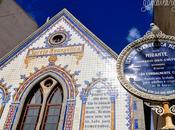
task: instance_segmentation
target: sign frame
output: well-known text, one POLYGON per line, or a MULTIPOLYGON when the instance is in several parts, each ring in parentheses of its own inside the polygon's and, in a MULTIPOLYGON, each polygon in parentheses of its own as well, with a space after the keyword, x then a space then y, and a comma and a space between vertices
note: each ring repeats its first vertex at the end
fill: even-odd
POLYGON ((156 34, 152 32, 154 31, 148 31, 143 37, 131 43, 123 49, 119 56, 118 56, 116 68, 117 70, 117 77, 123 87, 132 94, 142 99, 148 100, 151 101, 159 101, 157 102, 169 101, 173 99, 175 99, 175 93, 171 94, 167 96, 166 95, 152 94, 141 91, 132 85, 125 77, 125 75, 123 71, 124 69, 124 63, 127 57, 135 48, 144 44, 150 43, 155 41, 158 40, 160 42, 166 42, 175 45, 175 38, 174 36, 166 35, 160 31, 155 35, 156 34))

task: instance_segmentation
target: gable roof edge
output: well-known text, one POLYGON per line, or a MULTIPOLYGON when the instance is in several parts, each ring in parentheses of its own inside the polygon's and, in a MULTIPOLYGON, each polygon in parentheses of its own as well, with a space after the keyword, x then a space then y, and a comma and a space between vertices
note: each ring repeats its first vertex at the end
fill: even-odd
POLYGON ((13 54, 15 55, 17 53, 21 50, 21 47, 28 45, 27 42, 28 41, 30 41, 34 36, 40 32, 42 32, 43 29, 53 21, 64 14, 65 14, 69 17, 84 31, 91 37, 106 50, 113 58, 117 60, 118 54, 116 53, 109 47, 103 42, 95 35, 88 29, 77 19, 65 8, 63 10, 58 13, 47 22, 46 22, 39 28, 35 31, 19 44, 4 56, 1 58, 0 59, 0 67, 6 62, 8 61, 13 54))
POLYGON ((90 38, 91 37, 99 44, 110 54, 113 58, 117 60, 118 54, 115 52, 101 40, 93 33, 86 27, 77 19, 76 20, 76 16, 75 18, 65 7, 62 11, 69 17, 73 20, 74 20, 74 22, 78 24, 79 27, 83 29, 83 31, 85 31, 89 36, 90 34, 90 38))

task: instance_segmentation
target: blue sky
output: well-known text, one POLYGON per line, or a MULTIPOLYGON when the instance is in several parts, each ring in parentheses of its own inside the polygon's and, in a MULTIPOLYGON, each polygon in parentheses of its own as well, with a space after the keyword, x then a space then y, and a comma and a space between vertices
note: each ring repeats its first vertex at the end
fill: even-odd
POLYGON ((73 15, 89 29, 98 37, 116 52, 120 53, 121 51, 128 43, 141 36, 149 29, 149 26, 152 21, 152 14, 150 6, 147 6, 145 13, 140 9, 144 7, 144 0, 15 0, 36 22, 40 26, 45 23, 47 17, 52 17, 64 8, 68 9, 73 15))

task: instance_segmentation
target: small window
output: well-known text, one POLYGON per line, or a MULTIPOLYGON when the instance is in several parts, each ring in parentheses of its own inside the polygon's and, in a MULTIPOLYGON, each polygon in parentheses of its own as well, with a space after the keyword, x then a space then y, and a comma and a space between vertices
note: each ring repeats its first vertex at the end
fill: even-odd
POLYGON ((66 34, 62 32, 58 32, 54 34, 50 37, 49 42, 52 46, 57 45, 62 45, 62 42, 63 44, 66 39, 66 34))

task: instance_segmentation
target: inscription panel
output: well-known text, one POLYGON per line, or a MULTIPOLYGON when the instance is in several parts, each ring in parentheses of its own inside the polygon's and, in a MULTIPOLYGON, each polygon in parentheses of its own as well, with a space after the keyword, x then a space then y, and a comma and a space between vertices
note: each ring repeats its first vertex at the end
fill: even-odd
POLYGON ((114 115, 115 111, 114 106, 114 99, 110 94, 107 87, 103 84, 101 83, 97 83, 90 91, 87 98, 86 97, 86 102, 83 106, 84 110, 84 116, 83 114, 84 119, 83 122, 84 126, 82 126, 81 130, 114 130, 114 115))
POLYGON ((145 44, 134 48, 127 57, 124 62, 124 66, 123 70, 125 77, 129 82, 131 84, 136 88, 143 92, 156 95, 163 95, 168 96, 175 93, 175 45, 167 42, 164 42, 160 43, 160 46, 155 46, 153 42, 145 44))

